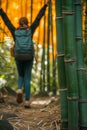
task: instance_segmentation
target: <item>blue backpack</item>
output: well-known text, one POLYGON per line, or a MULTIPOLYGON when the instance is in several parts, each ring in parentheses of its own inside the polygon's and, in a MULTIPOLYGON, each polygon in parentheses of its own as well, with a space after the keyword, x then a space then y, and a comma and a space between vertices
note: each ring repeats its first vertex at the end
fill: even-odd
POLYGON ((34 44, 32 40, 31 31, 30 29, 19 29, 15 31, 15 41, 14 54, 15 58, 19 60, 29 60, 33 59, 34 55, 34 44))

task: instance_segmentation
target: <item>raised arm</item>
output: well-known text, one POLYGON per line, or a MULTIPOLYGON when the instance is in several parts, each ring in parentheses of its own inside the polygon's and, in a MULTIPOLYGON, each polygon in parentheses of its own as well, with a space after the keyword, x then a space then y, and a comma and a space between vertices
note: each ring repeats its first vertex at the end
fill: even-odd
POLYGON ((30 27, 32 32, 32 36, 35 30, 38 26, 40 22, 41 19, 45 13, 45 11, 47 7, 49 4, 50 0, 48 0, 48 1, 40 10, 36 18, 30 27))
POLYGON ((0 8, 0 14, 5 24, 8 28, 14 38, 14 32, 16 28, 14 26, 11 22, 6 14, 3 10, 4 9, 0 8))

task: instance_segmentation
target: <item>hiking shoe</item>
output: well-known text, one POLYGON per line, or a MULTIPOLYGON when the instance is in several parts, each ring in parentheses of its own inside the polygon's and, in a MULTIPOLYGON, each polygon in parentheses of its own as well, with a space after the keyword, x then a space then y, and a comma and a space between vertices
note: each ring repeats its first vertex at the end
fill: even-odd
POLYGON ((18 89, 17 94, 16 100, 18 104, 19 102, 19 104, 23 102, 23 93, 21 89, 18 89))
POLYGON ((29 101, 25 101, 24 107, 27 108, 31 108, 29 101))

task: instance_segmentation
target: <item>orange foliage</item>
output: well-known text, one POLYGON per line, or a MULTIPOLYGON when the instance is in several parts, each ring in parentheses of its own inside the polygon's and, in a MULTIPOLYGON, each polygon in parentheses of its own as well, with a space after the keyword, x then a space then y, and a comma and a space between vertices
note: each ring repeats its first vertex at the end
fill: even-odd
MULTIPOLYGON (((9 18, 16 28, 18 25, 18 21, 21 16, 26 16, 28 18, 29 22, 30 25, 31 23, 31 15, 32 17, 32 22, 33 22, 42 6, 44 5, 44 0, 33 0, 32 11, 32 15, 31 12, 31 0, 12 0, 14 1, 10 0, 2 0, 2 7, 3 9, 7 14, 9 18)), ((43 32, 44 26, 43 27, 44 23, 43 17, 40 22, 40 24, 38 28, 36 30, 33 38, 34 42, 35 40, 37 43, 39 38, 39 43, 41 43, 42 45, 43 41, 43 38, 44 36, 43 32)), ((54 0, 52 0, 52 12, 53 28, 53 36, 54 34, 53 39, 54 48, 56 51, 56 33, 55 29, 56 31, 55 26, 55 4, 54 0)), ((0 17, 1 25, 0 23, 1 28, 5 28, 3 29, 8 33, 8 37, 9 35, 11 36, 10 32, 9 31, 1 19, 0 17)), ((1 30, 0 40, 2 40, 2 37, 6 36, 2 33, 2 32, 1 30)), ((45 15, 46 13, 46 19, 47 19, 48 14, 48 10, 47 8, 45 15)), ((48 20, 46 20, 46 26, 46 30, 48 27, 48 20)), ((50 42, 51 40, 50 44, 52 45, 52 36, 50 36, 50 42)), ((46 37, 47 39, 47 36, 46 37)), ((45 44, 46 46, 46 43, 45 44)))

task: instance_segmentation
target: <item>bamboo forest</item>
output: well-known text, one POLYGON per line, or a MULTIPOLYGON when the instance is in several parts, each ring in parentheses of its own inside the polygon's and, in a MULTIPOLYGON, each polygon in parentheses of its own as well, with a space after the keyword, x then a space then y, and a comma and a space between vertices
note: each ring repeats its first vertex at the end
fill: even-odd
MULTIPOLYGON (((0 130, 87 130, 87 70, 87 0, 12 0, 0 0, 0 130), (24 104, 24 98, 22 103, 19 104, 16 102, 18 86, 18 78, 17 67, 15 62, 15 58, 12 54, 11 49, 14 45, 15 41, 10 30, 9 21, 11 21, 11 27, 15 26, 16 30, 18 27, 20 17, 27 17, 29 26, 32 26, 35 19, 38 15, 38 20, 40 16, 39 11, 44 8, 42 13, 45 12, 41 19, 37 28, 36 29, 32 38, 34 45, 35 54, 34 55, 33 65, 30 84, 31 85, 30 90, 31 91, 29 104, 31 104, 31 109, 25 109, 24 104), (8 22, 6 21, 8 18, 8 22)), ((24 83, 23 94, 25 95, 26 88, 24 83)))

